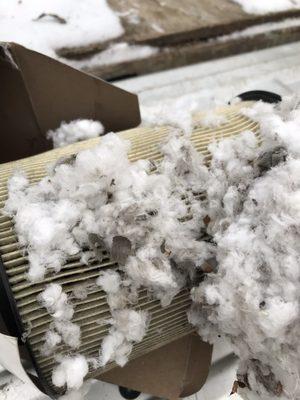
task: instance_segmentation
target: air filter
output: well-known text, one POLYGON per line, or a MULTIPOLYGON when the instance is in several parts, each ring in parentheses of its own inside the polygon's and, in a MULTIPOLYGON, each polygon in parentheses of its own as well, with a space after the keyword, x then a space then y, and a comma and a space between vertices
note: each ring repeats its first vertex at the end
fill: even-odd
MULTIPOLYGON (((56 363, 53 356, 42 356, 39 350, 43 342, 43 337, 52 319, 37 301, 37 295, 44 290, 46 285, 52 282, 61 284, 65 292, 69 293, 83 283, 93 283, 102 269, 113 269, 118 267, 103 249, 103 262, 93 260, 87 265, 83 265, 78 257, 74 256, 64 265, 59 273, 50 274, 40 283, 34 284, 27 281, 28 262, 26 256, 20 249, 12 220, 0 213, 0 243, 2 287, 2 296, 7 295, 2 300, 2 313, 10 333, 20 338, 26 333, 26 345, 38 374, 39 379, 50 394, 54 397, 60 392, 51 383, 51 372, 56 363)), ((191 302, 188 289, 184 289, 177 295, 169 306, 162 308, 159 301, 151 299, 145 290, 140 290, 138 303, 136 309, 149 311, 152 317, 148 331, 143 341, 135 345, 130 357, 134 358, 152 351, 193 331, 192 326, 188 323, 186 314, 191 302)), ((73 321, 80 325, 82 334, 79 352, 87 356, 97 356, 103 337, 107 335, 109 326, 100 324, 110 316, 109 306, 106 301, 106 294, 98 288, 91 291, 85 300, 74 300, 75 313, 73 321)), ((7 181, 14 170, 19 169, 26 171, 31 183, 39 181, 46 173, 47 165, 63 157, 94 146, 99 142, 98 138, 82 142, 18 161, 0 165, 0 208, 3 209, 7 196, 7 181)), ((209 162, 208 144, 213 140, 234 136, 246 130, 258 132, 258 125, 239 112, 239 104, 217 111, 226 117, 226 122, 217 128, 195 127, 191 140, 196 149, 204 154, 209 162)), ((120 133, 121 137, 130 140, 132 145, 129 157, 131 161, 142 159, 160 160, 161 156, 157 145, 166 138, 170 131, 168 127, 148 128, 141 127, 120 133)), ((98 377, 105 369, 100 369, 90 372, 89 377, 98 377)), ((68 348, 62 345, 58 350, 59 353, 68 354, 68 348)), ((115 366, 112 363, 105 367, 106 371, 115 366)))

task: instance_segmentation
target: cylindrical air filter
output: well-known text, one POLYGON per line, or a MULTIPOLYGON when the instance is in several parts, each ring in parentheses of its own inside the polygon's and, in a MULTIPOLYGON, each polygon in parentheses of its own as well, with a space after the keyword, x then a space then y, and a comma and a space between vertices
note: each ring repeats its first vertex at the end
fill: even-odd
MULTIPOLYGON (((70 258, 58 273, 48 274, 42 282, 34 284, 27 280, 28 263, 26 254, 20 249, 12 220, 0 213, 1 297, 1 312, 9 333, 25 340, 25 344, 38 374, 38 379, 52 396, 60 392, 51 383, 51 372, 56 363, 53 356, 42 356, 39 350, 42 344, 45 333, 49 328, 51 318, 38 302, 37 297, 50 282, 59 283, 67 294, 83 283, 93 283, 102 269, 113 269, 118 267, 103 250, 103 262, 95 260, 86 265, 82 264, 79 256, 70 258)), ((130 359, 143 355, 193 331, 193 327, 188 323, 186 314, 191 302, 188 289, 184 289, 177 295, 169 306, 162 308, 159 301, 151 299, 145 290, 140 290, 138 303, 136 309, 149 311, 152 317, 148 332, 142 342, 135 344, 130 359)), ((87 356, 97 356, 103 337, 108 334, 109 325, 98 323, 110 317, 109 307, 106 301, 106 294, 98 288, 94 288, 85 300, 74 300, 75 314, 72 321, 81 327, 81 344, 78 352, 87 356)), ((15 169, 25 170, 31 183, 37 182, 46 175, 46 166, 60 158, 94 146, 102 139, 96 138, 21 160, 0 165, 0 211, 4 206, 7 196, 7 181, 15 169)), ((209 162, 208 144, 213 140, 234 136, 245 130, 258 131, 258 125, 239 112, 239 104, 219 111, 226 117, 226 122, 217 128, 195 127, 191 140, 196 149, 204 154, 209 162)), ((149 128, 141 127, 120 133, 121 137, 130 140, 132 145, 129 157, 131 161, 142 159, 160 160, 161 156, 157 145, 166 138, 170 131, 168 127, 149 128)), ((90 373, 88 377, 97 378, 104 369, 99 369, 90 373)), ((62 354, 67 354, 68 348, 61 345, 57 351, 62 354)), ((106 371, 116 364, 112 363, 105 367, 106 371)))

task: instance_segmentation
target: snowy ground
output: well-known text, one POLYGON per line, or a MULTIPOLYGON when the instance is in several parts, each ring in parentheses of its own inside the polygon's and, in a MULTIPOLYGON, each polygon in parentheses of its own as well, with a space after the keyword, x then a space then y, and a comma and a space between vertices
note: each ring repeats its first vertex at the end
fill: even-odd
POLYGON ((104 41, 115 38, 123 34, 123 28, 117 15, 110 9, 105 0, 64 0, 63 2, 59 0, 25 0, 21 1, 15 0, 0 0, 0 40, 17 42, 25 46, 50 56, 55 57, 55 50, 65 47, 82 46, 104 41))
MULTIPOLYGON (((150 46, 129 44, 122 41, 122 36, 125 32, 119 14, 113 10, 105 0, 0 0, 0 41, 7 42, 15 42, 34 50, 68 63, 78 68, 93 68, 101 65, 112 64, 124 61, 149 57, 157 52, 158 48, 150 46), (61 50, 68 48, 78 48, 102 44, 105 50, 83 59, 71 61, 61 57, 61 50), (117 43, 108 46, 109 41, 118 39, 117 43)), ((246 13, 259 15, 296 9, 300 9, 300 0, 231 0, 241 6, 246 13)), ((229 35, 222 36, 216 41, 225 41, 235 38, 252 36, 277 29, 300 26, 300 18, 292 18, 281 21, 257 25, 229 35)), ((134 13, 134 9, 129 9, 127 14, 134 13)))
POLYGON ((300 8, 300 0, 271 0, 273 1, 267 0, 231 0, 242 6, 245 12, 249 13, 258 14, 264 14, 274 12, 279 12, 288 10, 293 9, 300 8))
MULTIPOLYGON (((144 113, 153 108, 163 109, 175 102, 182 101, 182 97, 195 101, 199 109, 208 109, 220 104, 224 104, 236 95, 246 90, 255 89, 271 90, 282 95, 296 92, 300 93, 300 42, 275 48, 195 65, 122 81, 117 83, 119 87, 138 93, 144 113)), ((227 399, 234 379, 236 361, 232 355, 228 354, 228 350, 221 344, 215 348, 214 361, 207 383, 201 391, 189 399, 192 400, 222 400, 227 399)), ((0 379, 0 400, 33 400, 42 398, 33 389, 25 386, 3 373, 0 379)), ((101 399, 110 399, 115 400, 120 399, 116 386, 100 383, 94 383, 86 400, 97 400, 101 392, 101 399)), ((149 396, 144 395, 139 398, 148 400, 149 396)))

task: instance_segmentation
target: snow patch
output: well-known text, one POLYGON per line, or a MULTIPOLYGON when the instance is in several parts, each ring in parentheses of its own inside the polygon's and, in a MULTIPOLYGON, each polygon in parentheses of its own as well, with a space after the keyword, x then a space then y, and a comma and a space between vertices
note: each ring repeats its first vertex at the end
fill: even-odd
POLYGON ((286 11, 300 8, 300 0, 231 0, 240 5, 246 13, 261 15, 266 14, 286 11))
POLYGON ((234 32, 230 34, 221 36, 215 39, 209 39, 209 41, 224 42, 241 38, 247 38, 252 37, 274 31, 287 29, 291 28, 295 28, 300 26, 300 18, 288 18, 278 22, 271 22, 257 25, 249 27, 239 31, 234 32))
POLYGON ((124 32, 118 17, 110 8, 105 0, 50 0, 25 0, 21 1, 15 0, 0 0, 0 41, 15 42, 31 49, 47 55, 51 57, 57 57, 56 51, 62 48, 71 47, 86 46, 105 41, 121 36, 124 32))
POLYGON ((146 45, 133 45, 123 42, 112 44, 111 46, 104 50, 91 56, 84 58, 80 60, 70 59, 63 59, 64 62, 70 65, 75 68, 80 69, 85 69, 87 70, 107 65, 112 65, 129 61, 147 58, 159 52, 159 49, 155 47, 146 45))

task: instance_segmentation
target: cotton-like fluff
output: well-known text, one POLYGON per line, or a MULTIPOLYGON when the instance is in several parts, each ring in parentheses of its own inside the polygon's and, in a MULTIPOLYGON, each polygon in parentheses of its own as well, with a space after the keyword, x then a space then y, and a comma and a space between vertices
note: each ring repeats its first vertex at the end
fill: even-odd
POLYGON ((227 120, 226 116, 222 114, 218 114, 214 112, 210 111, 210 112, 205 113, 201 119, 200 118, 199 124, 203 127, 211 128, 215 128, 219 127, 227 122, 227 120))
POLYGON ((41 348, 41 354, 48 356, 52 353, 61 342, 62 340, 61 336, 56 332, 52 330, 48 330, 44 336, 44 342, 41 348))
POLYGON ((54 320, 54 326, 57 331, 61 336, 64 343, 68 346, 74 349, 78 348, 80 346, 81 340, 81 331, 80 326, 76 324, 69 321, 54 320))
POLYGON ((70 356, 62 358, 58 366, 55 367, 52 374, 52 381, 54 385, 60 388, 66 387, 68 391, 69 390, 77 390, 83 385, 83 380, 88 373, 89 369, 88 364, 84 356, 80 355, 70 356))
POLYGON ((46 308, 48 312, 52 315, 53 318, 61 320, 68 320, 72 319, 74 312, 72 305, 68 301, 67 294, 62 291, 62 286, 58 284, 53 283, 48 285, 44 291, 39 295, 38 299, 42 306, 46 308))
POLYGON ((237 137, 225 139, 221 141, 210 144, 209 149, 212 155, 209 177, 206 194, 207 198, 207 210, 210 221, 208 228, 209 234, 214 235, 221 232, 226 229, 231 222, 242 209, 244 200, 247 193, 249 184, 255 177, 254 161, 258 154, 258 140, 253 132, 244 132, 237 137))
MULTIPOLYGON (((113 133, 104 137, 99 146, 58 162, 46 178, 31 187, 20 172, 10 180, 6 212, 14 218, 21 245, 27 251, 30 264, 29 279, 34 280, 59 270, 70 255, 76 254, 88 263, 88 255, 81 250, 88 247, 90 256, 101 261, 108 256, 118 264, 118 271, 102 271, 97 283, 107 294, 112 313, 111 327, 108 336, 104 338, 97 365, 103 365, 114 360, 122 366, 127 361, 134 343, 140 341, 147 329, 147 318, 136 311, 128 309, 129 295, 134 294, 143 286, 166 306, 185 284, 195 285, 202 281, 192 292, 194 305, 189 315, 190 321, 197 326, 203 337, 213 340, 218 334, 224 335, 233 346, 241 361, 237 379, 238 387, 248 391, 249 396, 257 394, 263 398, 278 396, 289 398, 299 398, 298 382, 300 349, 296 339, 299 328, 299 240, 298 236, 299 170, 300 150, 299 141, 300 113, 294 101, 286 100, 279 106, 258 104, 246 113, 260 123, 261 133, 259 140, 254 132, 245 132, 237 137, 210 144, 211 166, 207 167, 202 156, 195 151, 189 137, 176 130, 161 147, 162 161, 158 165, 144 159, 131 164, 128 158, 129 144, 113 133)), ((43 297, 44 306, 57 319, 64 315, 59 288, 53 286, 43 297)), ((61 328, 58 333, 64 340, 61 328)))
POLYGON ((143 124, 146 126, 152 126, 156 127, 159 125, 167 125, 181 129, 187 136, 191 133, 193 126, 193 112, 195 112, 199 106, 196 100, 191 101, 190 96, 183 96, 178 99, 166 102, 160 103, 155 106, 145 106, 141 108, 142 118, 143 124))
POLYGON ((115 361, 119 366, 123 366, 127 363, 128 359, 133 347, 132 343, 126 341, 124 337, 121 333, 116 330, 112 330, 103 340, 101 346, 99 356, 101 366, 105 366, 109 361, 115 361))
POLYGON ((120 275, 117 271, 113 270, 105 270, 107 271, 102 271, 96 281, 97 285, 102 288, 102 290, 106 292, 107 296, 107 302, 109 306, 111 311, 124 308, 131 302, 135 302, 135 299, 132 298, 133 293, 130 293, 129 287, 124 287, 123 282, 120 275))
POLYGON ((62 147, 76 142, 88 139, 97 137, 103 134, 104 128, 101 122, 92 120, 79 119, 69 122, 70 123, 62 122, 61 125, 56 130, 52 130, 47 133, 47 138, 52 139, 54 148, 62 147))
POLYGON ((144 311, 138 311, 127 309, 117 311, 112 314, 113 318, 112 323, 115 329, 119 332, 123 334, 126 340, 134 342, 140 342, 143 338, 146 332, 146 329, 149 323, 150 318, 148 313, 144 311))
MULTIPOLYGON (((247 398, 272 399, 276 398, 289 399, 296 399, 300 397, 299 375, 300 357, 299 332, 300 326, 300 244, 299 230, 300 222, 300 153, 299 148, 300 110, 286 105, 291 101, 286 99, 281 106, 258 104, 246 112, 260 122, 262 144, 256 151, 256 157, 253 161, 251 141, 242 148, 236 161, 241 160, 238 176, 243 168, 247 171, 245 162, 248 157, 251 165, 249 172, 231 183, 232 187, 231 192, 235 193, 241 182, 245 185, 242 193, 238 193, 238 203, 232 196, 230 213, 226 215, 225 205, 216 207, 216 221, 211 222, 216 248, 218 270, 215 274, 211 274, 196 288, 192 290, 193 306, 189 316, 191 322, 198 327, 200 335, 212 341, 219 335, 223 335, 231 344, 233 349, 240 359, 236 389, 247 398)), ((225 158, 224 148, 218 153, 223 143, 213 149, 213 161, 225 158)), ((225 198, 228 192, 230 179, 224 174, 224 183, 221 192, 226 188, 225 198)), ((230 151, 239 143, 237 138, 230 151)))
MULTIPOLYGON (((206 211, 202 200, 197 196, 203 192, 208 178, 208 171, 201 155, 197 153, 187 137, 177 131, 160 147, 164 157, 162 163, 155 165, 149 161, 141 160, 131 164, 128 158, 129 143, 114 134, 109 134, 102 138, 100 145, 58 162, 49 171, 49 175, 36 184, 30 186, 25 177, 13 177, 9 183, 11 193, 6 204, 6 212, 14 216, 16 229, 22 246, 28 251, 29 267, 28 279, 32 281, 40 280, 47 274, 59 271, 68 257, 75 254, 79 257, 88 254, 81 249, 90 247, 89 256, 101 260, 109 253, 112 260, 119 263, 118 271, 103 271, 96 283, 108 294, 108 303, 112 312, 112 325, 109 335, 104 339, 100 359, 101 366, 112 360, 123 366, 126 361, 134 343, 141 340, 148 327, 146 314, 127 309, 128 305, 137 301, 137 289, 145 286, 163 305, 167 305, 208 257, 212 255, 213 246, 208 242, 201 240, 201 229, 205 227, 204 219, 206 211)), ((54 318, 50 328, 59 335, 63 343, 73 349, 80 345, 80 329, 71 321, 74 311, 67 296, 59 285, 49 285, 41 296, 42 304, 54 318)), ((54 350, 53 336, 45 346, 47 352, 54 350)))
POLYGON ((133 347, 133 343, 137 343, 141 341, 145 335, 149 322, 149 316, 147 312, 127 309, 114 311, 112 314, 112 319, 110 320, 111 326, 109 333, 103 340, 100 352, 100 364, 104 366, 111 361, 115 361, 119 366, 124 366, 128 360, 128 357, 133 347))
POLYGON ((112 270, 108 270, 106 271, 102 271, 97 279, 96 284, 101 287, 107 293, 117 294, 120 289, 121 281, 121 278, 117 271, 112 270))
POLYGON ((15 228, 18 235, 20 245, 25 247, 28 252, 28 258, 30 266, 28 274, 29 280, 35 282, 42 279, 47 271, 59 271, 68 257, 80 253, 83 245, 88 243, 88 233, 98 229, 94 222, 96 217, 95 207, 106 204, 108 196, 108 189, 115 175, 119 174, 120 170, 126 169, 129 164, 127 157, 128 144, 113 135, 107 135, 103 140, 104 144, 93 149, 81 152, 74 160, 74 164, 62 163, 55 166, 52 175, 45 177, 36 185, 30 186, 22 177, 22 184, 20 188, 19 178, 20 174, 13 176, 9 182, 9 192, 13 194, 7 201, 5 209, 8 214, 15 216, 15 228), (78 221, 82 221, 79 228, 78 221))
POLYGON ((211 245, 200 240, 199 231, 204 224, 205 211, 200 200, 194 198, 194 194, 202 191, 209 175, 202 159, 187 138, 177 133, 161 148, 165 158, 157 168, 156 173, 150 173, 153 166, 149 161, 141 160, 130 164, 127 155, 129 144, 114 134, 104 136, 100 145, 92 149, 80 152, 77 156, 56 164, 53 168, 52 173, 33 186, 14 186, 14 178, 9 182, 11 195, 8 199, 5 209, 8 214, 14 216, 16 229, 22 246, 27 250, 30 265, 28 276, 31 281, 38 281, 49 271, 58 271, 69 256, 82 253, 82 248, 88 246, 93 250, 96 257, 101 257, 101 251, 109 251, 125 274, 126 278, 134 282, 136 288, 143 285, 154 291, 164 304, 168 303, 184 284, 187 271, 178 267, 178 263, 188 260, 198 266, 211 254, 211 245), (122 255, 117 251, 122 247, 122 255), (17 201, 21 195, 23 201, 17 201))
POLYGON ((74 314, 74 310, 73 306, 70 302, 67 295, 63 290, 61 285, 52 283, 48 285, 42 293, 38 296, 38 300, 47 310, 52 317, 52 322, 50 325, 50 330, 46 332, 44 339, 44 343, 41 348, 42 354, 48 355, 54 352, 57 346, 62 342, 73 349, 79 348, 81 331, 79 326, 71 322, 71 320, 74 314))

